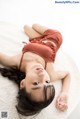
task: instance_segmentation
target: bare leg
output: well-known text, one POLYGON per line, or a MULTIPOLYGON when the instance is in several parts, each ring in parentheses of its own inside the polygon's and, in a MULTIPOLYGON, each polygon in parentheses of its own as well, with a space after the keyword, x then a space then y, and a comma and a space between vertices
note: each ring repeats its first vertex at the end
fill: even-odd
POLYGON ((46 31, 48 28, 44 26, 42 26, 38 24, 34 24, 33 23, 32 28, 40 34, 43 35, 44 31, 46 31))
POLYGON ((33 38, 41 36, 41 34, 40 34, 36 31, 33 29, 31 29, 33 28, 27 25, 24 26, 24 32, 30 37, 28 38, 33 38))

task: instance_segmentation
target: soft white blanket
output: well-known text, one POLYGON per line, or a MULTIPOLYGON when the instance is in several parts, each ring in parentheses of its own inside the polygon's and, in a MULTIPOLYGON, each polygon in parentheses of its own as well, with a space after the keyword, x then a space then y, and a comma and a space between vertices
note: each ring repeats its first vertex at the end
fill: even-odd
MULTIPOLYGON (((46 108, 39 114, 33 119, 66 119, 75 108, 78 103, 79 103, 80 99, 80 80, 79 75, 80 75, 75 63, 74 63, 72 59, 60 49, 57 55, 56 60, 54 64, 56 70, 68 70, 71 74, 71 81, 69 97, 69 107, 67 111, 66 112, 62 112, 56 109, 55 105, 55 101, 58 94, 61 88, 61 81, 57 81, 55 82, 56 94, 54 101, 46 108)), ((28 42, 28 38, 23 31, 23 29, 18 26, 14 25, 8 23, 0 22, 0 53, 1 51, 9 55, 13 55, 16 54, 21 51, 21 47, 22 48, 24 44, 23 45, 22 41, 28 42)), ((33 117, 26 117, 19 114, 18 113, 15 107, 15 106, 17 103, 16 98, 18 90, 18 88, 16 84, 10 81, 6 78, 5 78, 0 75, 0 119, 1 117, 1 113, 3 112, 7 112, 8 116, 8 119, 30 119, 33 117)))

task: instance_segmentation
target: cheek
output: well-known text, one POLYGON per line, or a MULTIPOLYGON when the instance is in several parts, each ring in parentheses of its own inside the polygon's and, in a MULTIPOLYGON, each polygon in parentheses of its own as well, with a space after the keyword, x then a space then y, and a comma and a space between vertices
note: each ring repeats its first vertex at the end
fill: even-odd
POLYGON ((49 81, 50 79, 50 77, 46 71, 46 77, 49 81))
POLYGON ((32 81, 38 78, 36 74, 34 73, 29 73, 28 75, 27 73, 26 80, 26 81, 32 83, 30 82, 34 82, 32 81))

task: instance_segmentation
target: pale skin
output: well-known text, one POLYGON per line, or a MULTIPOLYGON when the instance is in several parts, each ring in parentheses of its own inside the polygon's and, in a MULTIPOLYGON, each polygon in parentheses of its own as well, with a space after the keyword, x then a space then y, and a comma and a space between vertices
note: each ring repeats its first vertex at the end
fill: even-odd
MULTIPOLYGON (((62 86, 61 91, 59 95, 56 100, 56 107, 62 111, 63 111, 67 110, 68 106, 68 95, 70 83, 70 76, 69 72, 65 71, 55 71, 53 67, 53 63, 47 63, 47 65, 46 69, 44 69, 45 65, 45 62, 43 58, 38 55, 34 53, 28 52, 27 51, 24 55, 22 63, 20 70, 25 72, 26 74, 25 80, 24 78, 20 83, 20 88, 24 88, 25 87, 28 92, 31 92, 34 98, 34 100, 39 101, 39 100, 43 100, 43 96, 41 96, 42 94, 43 86, 46 85, 53 83, 58 80, 62 80, 62 86), (36 80, 33 80, 34 79, 36 80)), ((5 54, 1 53, 0 54, 0 64, 4 65, 5 66, 12 67, 10 66, 15 66, 19 67, 20 60, 22 55, 22 53, 19 54, 15 56, 9 56, 5 54)), ((28 38, 33 38, 43 35, 44 31, 48 29, 48 28, 37 24, 33 24, 32 27, 30 27, 26 25, 24 27, 24 31, 27 35, 28 36, 30 37, 28 38)), ((47 39, 46 42, 48 41, 47 39)))

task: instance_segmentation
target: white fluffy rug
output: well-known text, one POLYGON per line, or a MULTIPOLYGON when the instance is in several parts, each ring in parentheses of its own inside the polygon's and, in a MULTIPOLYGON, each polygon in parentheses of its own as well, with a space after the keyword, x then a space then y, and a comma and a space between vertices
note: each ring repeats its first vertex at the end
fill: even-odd
MULTIPOLYGON (((56 94, 54 101, 46 108, 39 114, 33 119, 66 119, 73 111, 78 103, 79 103, 80 99, 80 75, 75 63, 74 62, 69 56, 60 49, 57 55, 56 60, 54 64, 55 68, 59 70, 59 69, 62 70, 62 69, 70 71, 71 75, 71 81, 69 97, 69 107, 67 111, 66 112, 62 112, 56 109, 55 104, 56 97, 58 94, 61 88, 61 81, 57 81, 55 82, 56 94)), ((24 44, 23 45, 22 41, 28 42, 28 38, 23 31, 23 29, 18 26, 14 25, 8 23, 0 22, 0 52, 3 52, 9 55, 12 55, 16 54, 21 51, 21 47, 22 48, 24 44)), ((33 117, 25 117, 17 113, 17 111, 15 107, 16 103, 17 103, 16 99, 18 88, 16 84, 10 81, 6 78, 5 78, 0 75, 0 119, 2 119, 1 117, 1 113, 3 112, 7 112, 8 116, 7 114, 8 118, 6 119, 30 119, 33 117)))

